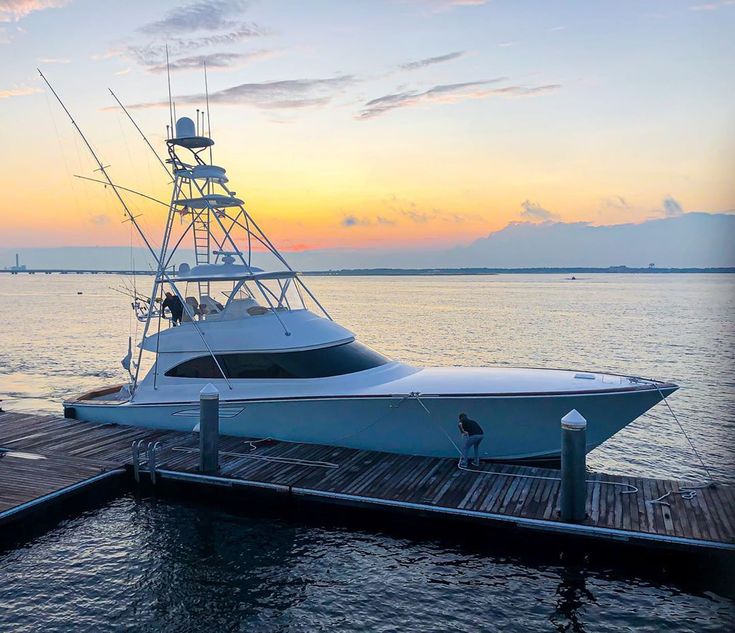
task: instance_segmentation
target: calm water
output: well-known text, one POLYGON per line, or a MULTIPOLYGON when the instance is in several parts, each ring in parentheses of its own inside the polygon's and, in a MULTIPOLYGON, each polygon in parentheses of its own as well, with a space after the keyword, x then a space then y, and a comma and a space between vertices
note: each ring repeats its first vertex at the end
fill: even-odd
MULTIPOLYGON (((381 532, 222 512, 209 507, 128 497, 119 499, 0 553, 0 630, 250 630, 254 631, 533 630, 725 630, 733 628, 733 603, 719 596, 629 574, 556 565, 464 547, 461 538, 436 541, 381 532)), ((415 364, 544 366, 609 371, 673 380, 682 386, 670 402, 717 480, 734 481, 735 370, 735 275, 593 275, 571 282, 558 275, 500 277, 377 278, 312 278, 307 281, 337 320, 356 331, 362 340, 395 358, 415 364)), ((130 317, 127 298, 110 289, 120 287, 121 279, 101 276, 0 277, 3 325, 0 329, 0 396, 6 409, 59 412, 62 396, 123 378, 119 360, 136 325, 130 317)), ((674 477, 701 478, 701 469, 669 412, 660 405, 589 455, 592 469, 674 477)), ((139 288, 148 287, 150 279, 138 279, 139 288)))

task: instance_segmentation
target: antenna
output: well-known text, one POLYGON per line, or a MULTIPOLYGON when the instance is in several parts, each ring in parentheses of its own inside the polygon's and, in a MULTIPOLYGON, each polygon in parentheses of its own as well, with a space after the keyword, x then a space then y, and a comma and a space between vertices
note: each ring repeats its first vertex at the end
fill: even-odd
POLYGON ((59 96, 41 71, 37 69, 41 77, 61 106, 84 142, 92 156, 98 165, 99 170, 104 175, 107 182, 110 185, 128 217, 136 229, 157 263, 159 258, 143 232, 137 223, 134 216, 128 208, 118 190, 108 174, 106 168, 98 157, 94 150, 67 108, 59 96))
MULTIPOLYGON (((125 107, 112 90, 108 88, 110 93, 134 126, 150 149, 154 154, 159 162, 166 172, 169 177, 173 176, 170 171, 141 129, 125 107)), ((168 125, 167 130, 168 132, 168 125)))
MULTIPOLYGON (((204 74, 205 86, 206 104, 207 126, 207 137, 211 139, 211 127, 210 110, 209 103, 208 80, 207 73, 206 58, 203 59, 204 74)), ((210 144, 209 149, 210 164, 212 164, 212 147, 210 144)))
POLYGON ((166 57, 167 77, 168 87, 169 107, 170 119, 171 131, 172 137, 175 133, 174 120, 174 112, 172 102, 171 82, 170 71, 169 55, 168 50, 168 46, 166 43, 165 47, 166 57))

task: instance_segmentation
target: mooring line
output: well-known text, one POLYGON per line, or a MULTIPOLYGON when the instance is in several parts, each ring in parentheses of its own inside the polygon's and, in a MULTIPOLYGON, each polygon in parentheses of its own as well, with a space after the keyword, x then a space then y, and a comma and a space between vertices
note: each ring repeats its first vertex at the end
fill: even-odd
MULTIPOLYGON (((460 470, 482 474, 535 479, 555 481, 561 481, 560 477, 545 476, 514 473, 509 473, 468 468, 459 462, 457 466, 460 470)), ((425 406, 420 397, 420 392, 412 392, 405 398, 414 398, 426 412, 431 420, 447 438, 452 444, 461 457, 462 454, 461 449, 441 426, 438 422, 434 420, 430 410, 425 406)), ((585 480, 589 483, 629 488, 626 490, 622 490, 619 494, 634 494, 639 492, 638 488, 630 484, 617 482, 611 482, 596 480, 585 480)))
MULTIPOLYGON (((339 464, 329 462, 314 460, 262 455, 257 455, 250 453, 241 453, 225 451, 220 451, 219 454, 225 456, 266 461, 294 465, 299 465, 315 467, 335 469, 340 467, 339 464)), ((174 451, 192 453, 198 453, 200 449, 185 447, 172 447, 171 450, 174 451)))

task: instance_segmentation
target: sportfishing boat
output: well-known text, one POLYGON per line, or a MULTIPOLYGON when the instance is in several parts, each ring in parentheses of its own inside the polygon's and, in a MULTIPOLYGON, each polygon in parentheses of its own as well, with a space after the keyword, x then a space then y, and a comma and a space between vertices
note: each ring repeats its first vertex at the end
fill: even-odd
POLYGON ((481 457, 502 460, 536 460, 560 456, 560 419, 574 408, 587 419, 587 449, 594 449, 678 388, 673 384, 633 377, 582 371, 544 369, 415 367, 387 357, 358 341, 352 332, 335 322, 255 221, 244 202, 230 187, 226 169, 213 163, 208 117, 170 119, 166 161, 158 158, 174 184, 159 250, 153 249, 121 195, 128 190, 114 184, 89 144, 107 184, 112 188, 158 265, 151 292, 146 298, 136 295, 131 305, 144 327, 135 355, 130 340, 123 364, 131 376, 128 382, 76 396, 64 402, 65 416, 81 420, 187 431, 197 429, 200 391, 211 382, 220 393, 220 429, 223 434, 322 444, 427 456, 457 456, 457 416, 462 411, 481 423, 489 440, 481 444, 481 457), (193 251, 193 261, 173 266, 174 254, 193 251))

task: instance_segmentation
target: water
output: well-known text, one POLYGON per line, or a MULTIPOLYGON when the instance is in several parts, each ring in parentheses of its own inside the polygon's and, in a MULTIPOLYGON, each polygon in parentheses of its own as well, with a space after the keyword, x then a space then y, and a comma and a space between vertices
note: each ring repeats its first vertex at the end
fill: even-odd
MULTIPOLYGON (((499 365, 608 371, 675 381, 682 388, 670 398, 672 407, 717 479, 734 480, 735 454, 730 448, 735 429, 735 275, 606 275, 568 281, 564 275, 509 275, 457 277, 417 277, 307 278, 308 283, 336 320, 356 332, 360 339, 393 358, 417 365, 499 365)), ((0 292, 4 325, 0 332, 0 395, 7 409, 59 413, 64 396, 126 379, 119 361, 126 353, 128 335, 139 327, 129 307, 129 298, 117 292, 124 280, 110 276, 0 276, 0 292)), ((678 478, 702 476, 702 470, 674 419, 662 403, 589 455, 590 467, 604 471, 678 478)), ((144 294, 152 281, 140 277, 136 283, 144 294)))
MULTIPOLYGON (((329 524, 313 524, 278 516, 234 515, 214 507, 125 496, 0 552, 0 630, 343 631, 529 630, 574 631, 641 630, 702 631, 731 630, 735 624, 734 603, 713 593, 643 574, 539 561, 531 557, 468 546, 461 534, 443 540, 329 524)), ((336 319, 357 332, 362 340, 395 358, 416 364, 546 366, 610 371, 668 379, 683 386, 670 402, 717 480, 735 481, 731 444, 735 426, 734 341, 735 275, 593 275, 571 282, 558 275, 490 277, 375 278, 312 278, 307 281, 336 319)), ((0 276, 4 326, 0 330, 0 396, 6 409, 60 412, 59 401, 66 395, 124 378, 118 362, 136 325, 130 318, 127 298, 109 289, 119 287, 121 279, 101 276, 0 276)), ((589 455, 592 469, 670 477, 701 477, 701 469, 669 412, 660 405, 589 455)))

